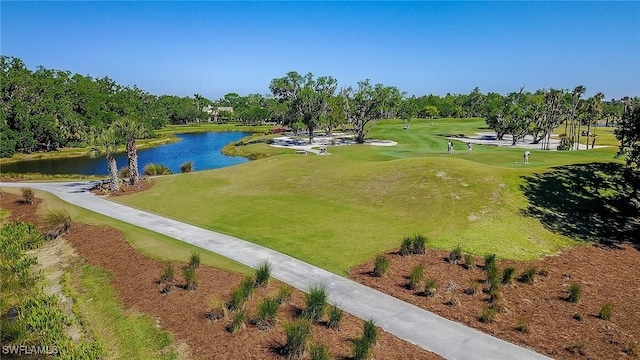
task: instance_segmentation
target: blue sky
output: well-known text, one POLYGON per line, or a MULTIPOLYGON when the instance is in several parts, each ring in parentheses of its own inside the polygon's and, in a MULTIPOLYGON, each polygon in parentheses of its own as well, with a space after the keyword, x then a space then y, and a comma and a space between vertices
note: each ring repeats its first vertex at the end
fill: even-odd
POLYGON ((585 85, 587 97, 602 91, 607 99, 640 95, 640 2, 385 2, 211 2, 27 2, 2 0, 0 53, 21 58, 31 70, 41 66, 97 77, 108 76, 120 84, 138 87, 156 95, 192 96, 195 92, 215 101, 228 92, 269 94, 269 82, 293 70, 318 76, 329 75, 336 78, 340 86, 355 85, 357 81, 369 78, 374 83, 396 86, 409 95, 468 93, 477 86, 484 92, 506 93, 516 91, 523 85, 531 91, 541 88, 572 88, 578 85, 585 85))

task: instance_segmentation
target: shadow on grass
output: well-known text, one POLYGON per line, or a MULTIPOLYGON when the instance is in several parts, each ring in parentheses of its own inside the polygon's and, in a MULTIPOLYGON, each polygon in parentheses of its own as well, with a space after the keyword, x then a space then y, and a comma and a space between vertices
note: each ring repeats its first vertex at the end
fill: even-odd
POLYGON ((524 177, 525 182, 521 187, 530 204, 528 208, 522 211, 523 215, 537 218, 549 230, 569 237, 614 247, 620 242, 632 242, 637 249, 640 244, 640 201, 637 190, 640 185, 640 179, 628 173, 620 163, 590 163, 557 167, 548 172, 524 177))

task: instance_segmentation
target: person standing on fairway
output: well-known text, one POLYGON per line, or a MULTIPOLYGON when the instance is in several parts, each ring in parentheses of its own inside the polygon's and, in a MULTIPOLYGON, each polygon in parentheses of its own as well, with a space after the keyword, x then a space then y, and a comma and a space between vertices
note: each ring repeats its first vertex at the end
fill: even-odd
POLYGON ((529 152, 528 150, 524 152, 524 162, 525 164, 529 164, 529 160, 530 150, 529 152))

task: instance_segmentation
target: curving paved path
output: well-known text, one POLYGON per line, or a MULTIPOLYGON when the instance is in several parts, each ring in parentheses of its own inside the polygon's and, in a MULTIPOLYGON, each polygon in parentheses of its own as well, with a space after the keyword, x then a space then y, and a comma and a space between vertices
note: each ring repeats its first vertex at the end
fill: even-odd
POLYGON ((335 303, 344 310, 363 319, 372 319, 379 326, 388 332, 448 359, 521 359, 550 359, 532 351, 496 338, 458 323, 451 321, 358 283, 278 252, 240 239, 211 231, 115 203, 95 196, 88 191, 92 186, 92 182, 72 182, 68 183, 6 183, 0 183, 0 187, 28 187, 49 192, 70 203, 119 220, 169 236, 219 254, 251 267, 254 267, 267 258, 272 266, 272 277, 305 291, 311 284, 324 285, 327 290, 329 303, 335 303))

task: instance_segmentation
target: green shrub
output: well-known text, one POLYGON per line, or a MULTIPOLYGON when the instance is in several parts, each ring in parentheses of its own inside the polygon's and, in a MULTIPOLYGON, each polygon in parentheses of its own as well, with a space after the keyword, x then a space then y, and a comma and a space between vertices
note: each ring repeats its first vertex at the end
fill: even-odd
POLYGON ((490 302, 494 303, 501 298, 500 283, 497 279, 493 279, 493 280, 490 284, 489 290, 490 302))
POLYGON ((450 263, 454 264, 458 264, 459 262, 462 258, 462 249, 460 245, 458 245, 452 250, 447 259, 450 263))
POLYGON ((383 254, 377 256, 375 260, 375 264, 373 272, 373 275, 377 277, 381 277, 385 275, 387 273, 389 266, 389 259, 383 254))
POLYGON ((400 255, 405 256, 410 255, 412 252, 412 245, 413 243, 411 238, 409 237, 405 237, 402 242, 401 244, 400 251, 399 250, 400 255))
POLYGON ((302 316, 308 320, 315 323, 320 320, 323 316, 325 311, 327 295, 326 290, 323 286, 319 285, 313 285, 305 295, 306 308, 302 312, 302 316))
POLYGON ((291 301, 293 294, 294 289, 290 285, 284 284, 279 289, 276 298, 280 304, 287 303, 291 301))
POLYGON ((512 267, 506 267, 503 271, 502 279, 501 282, 506 285, 512 283, 513 281, 516 269, 512 267))
POLYGON ((496 279, 498 275, 497 261, 496 254, 490 254, 485 256, 485 271, 487 274, 487 283, 492 283, 494 279, 496 279))
POLYGON ((30 188, 21 188, 21 192, 22 196, 20 203, 25 204, 32 204, 34 203, 35 199, 34 191, 30 188))
POLYGON ((266 260, 265 260, 259 264, 255 271, 255 287, 263 287, 267 285, 271 275, 271 264, 266 260))
POLYGON ((573 302, 574 303, 578 303, 580 299, 582 291, 580 285, 576 283, 572 283, 569 288, 568 293, 567 301, 573 302))
POLYGON ((467 295, 474 296, 480 293, 481 289, 480 283, 479 282, 475 280, 471 280, 470 282, 470 286, 464 291, 467 295))
POLYGON ((214 321, 226 318, 227 316, 227 308, 225 302, 219 298, 215 297, 211 302, 210 311, 206 315, 207 318, 214 321))
POLYGON ((56 238, 66 233, 71 227, 73 223, 69 214, 66 210, 50 210, 43 218, 43 227, 45 236, 52 238, 56 238))
POLYGON ((285 323, 284 326, 286 337, 286 344, 283 346, 282 353, 287 359, 293 359, 297 360, 302 359, 308 347, 308 342, 311 335, 311 326, 307 320, 302 319, 291 323, 285 323))
POLYGON ((160 164, 150 163, 144 167, 143 171, 143 175, 151 176, 164 175, 168 175, 172 173, 170 169, 164 165, 160 164))
POLYGON ((532 267, 527 269, 520 275, 519 280, 520 281, 524 283, 531 284, 533 284, 535 280, 535 276, 537 273, 537 269, 532 267))
POLYGON ((429 279, 425 281, 425 285, 424 290, 425 296, 433 296, 437 295, 438 283, 436 279, 429 279))
POLYGON ((251 298, 255 289, 255 279, 251 276, 246 276, 244 280, 239 284, 239 289, 240 289, 245 300, 247 300, 251 298))
POLYGON ((606 303, 601 306, 598 317, 602 319, 603 320, 610 320, 612 315, 613 305, 610 301, 606 303))
POLYGON ((174 270, 173 266, 169 264, 163 270, 160 277, 159 282, 161 284, 163 284, 168 285, 173 283, 174 279, 174 270))
POLYGON ((364 322, 363 329, 363 339, 365 339, 368 343, 372 345, 376 345, 378 340, 378 334, 377 327, 374 321, 372 320, 367 320, 364 322))
POLYGON ((418 263, 420 264, 415 265, 410 274, 409 279, 408 287, 412 290, 418 290, 418 289, 424 278, 424 267, 422 263, 418 263))
POLYGON ((525 317, 521 316, 517 318, 517 321, 516 330, 522 333, 528 333, 530 330, 529 322, 525 317))
POLYGON ((246 301, 246 298, 242 289, 240 288, 236 288, 231 294, 229 303, 227 304, 227 308, 232 311, 237 311, 243 308, 246 301))
POLYGON ((127 166, 120 168, 118 171, 118 175, 117 175, 119 179, 125 179, 130 178, 130 172, 128 166, 127 166))
POLYGON ((234 334, 245 328, 247 315, 244 309, 239 309, 239 310, 235 312, 234 316, 231 323, 228 328, 229 332, 233 333, 234 334))
POLYGON ((630 356, 634 356, 638 354, 638 345, 636 341, 632 338, 629 338, 624 344, 622 348, 623 352, 630 356))
POLYGON ((426 252, 426 239, 423 235, 419 234, 412 238, 412 248, 411 250, 412 254, 425 254, 426 252))
POLYGON ((464 254, 463 259, 464 257, 464 267, 468 270, 470 270, 474 268, 474 259, 472 255, 470 254, 464 254))
POLYGON ((496 320, 497 316, 497 311, 494 307, 486 305, 485 305, 482 310, 482 315, 481 313, 480 321, 484 322, 485 323, 492 323, 496 320))
POLYGON ((352 355, 351 359, 356 360, 363 360, 370 359, 372 354, 372 344, 364 338, 359 338, 355 339, 351 339, 350 342, 353 355, 352 355))
POLYGON ((340 328, 340 324, 343 314, 343 310, 339 308, 335 305, 331 305, 329 308, 328 313, 328 317, 329 319, 327 323, 327 327, 331 329, 338 329, 340 328))
POLYGON ((275 319, 279 305, 280 305, 277 299, 268 297, 262 300, 258 307, 258 316, 256 324, 259 329, 263 330, 268 329, 274 327, 275 319))
POLYGON ((188 266, 193 269, 194 269, 198 268, 201 262, 200 255, 200 254, 196 252, 192 252, 190 257, 189 264, 188 266))
POLYGON ((326 345, 325 345, 321 343, 317 343, 312 345, 311 345, 309 350, 310 358, 312 360, 330 360, 331 356, 329 350, 326 345))
POLYGON ((188 266, 183 268, 183 274, 185 281, 185 289, 188 290, 195 290, 197 287, 198 283, 197 274, 194 268, 188 266))
POLYGON ((183 173, 188 173, 193 171, 193 165, 194 165, 193 161, 189 161, 182 163, 180 166, 180 172, 183 173))

